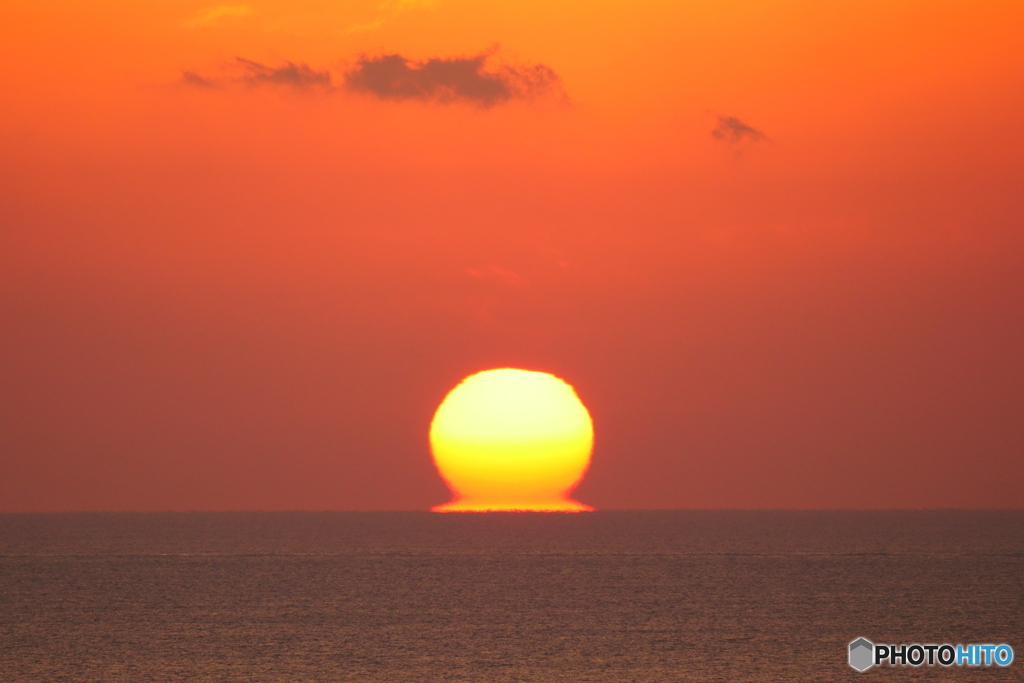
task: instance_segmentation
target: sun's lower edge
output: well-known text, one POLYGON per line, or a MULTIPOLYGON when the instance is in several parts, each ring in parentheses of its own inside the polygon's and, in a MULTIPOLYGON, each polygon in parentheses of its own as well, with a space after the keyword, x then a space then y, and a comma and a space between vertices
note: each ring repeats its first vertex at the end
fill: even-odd
POLYGON ((570 513, 594 511, 594 507, 569 499, 561 500, 531 501, 495 501, 455 500, 433 507, 431 511, 444 513, 455 512, 558 512, 570 513))

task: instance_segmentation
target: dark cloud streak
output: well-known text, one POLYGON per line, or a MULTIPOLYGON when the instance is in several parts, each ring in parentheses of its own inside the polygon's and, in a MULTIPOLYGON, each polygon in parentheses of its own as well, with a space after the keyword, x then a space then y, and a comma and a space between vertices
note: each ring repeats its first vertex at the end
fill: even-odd
POLYGON ((215 81, 204 77, 192 70, 186 70, 182 72, 181 84, 202 88, 217 88, 221 86, 215 81))
POLYGON ((278 84, 302 88, 309 87, 331 87, 331 74, 327 71, 318 71, 303 63, 295 63, 287 61, 284 66, 275 68, 247 59, 236 57, 236 62, 241 68, 244 75, 237 79, 251 85, 278 84))
POLYGON ((243 84, 251 87, 274 86, 287 86, 298 89, 309 89, 314 88, 331 89, 332 81, 330 72, 316 70, 304 63, 285 62, 283 66, 273 67, 251 60, 236 56, 233 68, 228 68, 228 75, 221 78, 206 77, 193 70, 183 70, 180 83, 189 86, 203 88, 221 88, 234 84, 243 84))
POLYGON ((330 70, 316 70, 307 64, 286 61, 283 66, 275 67, 240 57, 227 67, 223 77, 207 77, 193 70, 182 71, 181 84, 202 88, 220 88, 238 85, 253 87, 283 86, 301 90, 346 91, 372 95, 380 99, 393 101, 414 100, 442 103, 461 101, 490 107, 516 99, 529 99, 551 91, 561 92, 560 79, 552 69, 542 64, 488 65, 493 52, 486 52, 470 57, 432 58, 418 63, 398 54, 371 56, 363 55, 344 73, 342 85, 333 86, 330 70))
POLYGON ((545 65, 502 66, 490 71, 485 70, 489 55, 485 53, 473 57, 433 58, 417 64, 397 53, 374 57, 362 56, 346 74, 345 86, 352 91, 368 93, 387 100, 411 100, 450 102, 460 100, 473 102, 488 107, 515 99, 523 99, 538 95, 557 86, 559 81, 557 74, 545 65))
POLYGON ((719 115, 717 124, 714 130, 711 131, 711 135, 718 140, 734 143, 738 143, 746 140, 755 142, 767 140, 767 136, 762 132, 746 124, 736 117, 719 115))

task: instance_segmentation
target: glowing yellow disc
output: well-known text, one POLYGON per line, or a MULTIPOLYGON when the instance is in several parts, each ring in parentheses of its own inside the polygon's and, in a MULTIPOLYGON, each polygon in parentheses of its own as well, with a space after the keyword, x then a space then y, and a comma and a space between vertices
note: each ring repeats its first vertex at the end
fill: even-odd
POLYGON ((435 464, 454 495, 451 502, 435 507, 434 511, 487 511, 510 510, 553 511, 583 511, 593 509, 568 497, 589 467, 593 444, 593 427, 589 414, 571 386, 555 376, 546 373, 506 368, 485 371, 468 377, 448 394, 437 410, 430 429, 430 441, 435 464))

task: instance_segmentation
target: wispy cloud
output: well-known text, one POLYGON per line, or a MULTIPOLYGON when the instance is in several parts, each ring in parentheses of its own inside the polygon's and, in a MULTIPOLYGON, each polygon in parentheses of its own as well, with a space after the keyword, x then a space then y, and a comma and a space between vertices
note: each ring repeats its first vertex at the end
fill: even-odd
POLYGON ((551 68, 541 64, 490 64, 494 50, 469 57, 438 57, 415 62, 399 54, 359 57, 350 68, 343 72, 338 86, 333 85, 331 71, 324 69, 317 69, 303 62, 285 61, 281 66, 272 66, 238 56, 223 69, 220 76, 209 76, 192 69, 182 71, 181 84, 201 88, 221 88, 240 85, 251 87, 284 86, 302 90, 338 91, 342 90, 370 95, 380 99, 393 101, 414 100, 439 103, 468 102, 487 108, 517 99, 529 99, 551 92, 563 94, 559 77, 551 68))
POLYGON ((192 70, 184 70, 182 74, 181 82, 186 85, 203 88, 216 88, 220 87, 220 84, 214 80, 204 77, 192 70))
POLYGON ((353 68, 345 74, 345 85, 349 90, 367 93, 386 100, 416 100, 442 102, 469 101, 488 107, 514 99, 529 98, 559 87, 559 78, 551 68, 541 64, 523 65, 502 65, 488 69, 487 65, 492 51, 469 57, 433 58, 420 62, 415 62, 399 54, 360 57, 353 68))
POLYGON ((376 30, 394 20, 400 15, 412 10, 430 8, 434 6, 436 0, 386 0, 378 5, 377 10, 378 14, 374 19, 354 24, 345 29, 343 33, 348 35, 376 30))
POLYGON ((185 18, 182 22, 186 27, 194 28, 214 26, 235 19, 252 15, 254 10, 246 5, 219 5, 204 8, 185 18))
POLYGON ((731 116, 717 115, 717 126, 711 131, 711 135, 718 140, 731 143, 738 143, 746 141, 755 142, 767 140, 767 136, 762 132, 748 125, 736 117, 731 116))
POLYGON ((286 61, 283 65, 275 67, 237 56, 234 62, 227 67, 225 76, 218 77, 203 76, 194 70, 186 70, 182 72, 182 77, 180 82, 184 85, 203 88, 222 88, 232 85, 243 85, 251 87, 270 86, 287 86, 297 89, 331 89, 332 81, 330 72, 326 70, 317 70, 304 63, 286 61))
POLYGON ((517 272, 494 265, 483 268, 467 268, 465 272, 471 277, 485 282, 489 282, 504 288, 519 289, 525 288, 528 284, 527 280, 517 272))
POLYGON ((248 4, 223 4, 204 7, 181 19, 181 26, 194 29, 234 25, 265 32, 283 32, 301 35, 319 34, 330 35, 349 35, 374 31, 399 19, 404 15, 415 11, 432 9, 438 0, 382 0, 375 4, 371 2, 324 3, 318 8, 302 7, 292 4, 285 3, 276 7, 260 6, 258 11, 248 4))
POLYGON ((331 74, 327 71, 318 71, 304 63, 294 63, 287 60, 284 65, 279 67, 273 67, 237 56, 236 62, 243 72, 242 76, 236 79, 248 84, 256 86, 268 84, 287 85, 299 88, 314 87, 331 87, 331 74))

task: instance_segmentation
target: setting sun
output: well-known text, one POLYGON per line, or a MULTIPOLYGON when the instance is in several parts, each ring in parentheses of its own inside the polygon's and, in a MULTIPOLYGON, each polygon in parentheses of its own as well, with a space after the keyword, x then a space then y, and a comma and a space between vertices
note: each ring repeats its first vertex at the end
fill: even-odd
POLYGON ((454 496, 451 502, 435 507, 435 511, 483 511, 516 510, 573 512, 592 510, 588 506, 568 497, 588 469, 593 445, 593 429, 589 414, 571 386, 551 374, 507 368, 485 371, 468 377, 448 394, 436 412, 430 429, 430 441, 435 463, 454 496))

